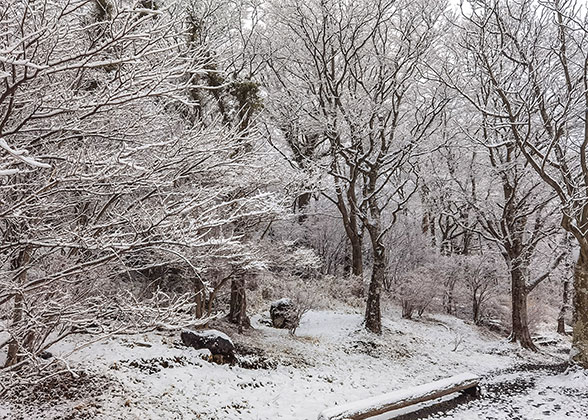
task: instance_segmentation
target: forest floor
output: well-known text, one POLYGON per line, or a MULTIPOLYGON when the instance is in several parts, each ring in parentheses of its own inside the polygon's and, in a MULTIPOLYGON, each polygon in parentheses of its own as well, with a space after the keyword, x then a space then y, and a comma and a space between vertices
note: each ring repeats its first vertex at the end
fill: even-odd
MULTIPOLYGON (((220 322, 216 327, 228 333, 236 344, 241 355, 239 364, 234 366, 214 364, 206 360, 206 352, 181 346, 179 333, 153 333, 130 336, 117 336, 82 348, 69 358, 71 369, 82 373, 73 379, 69 373, 11 391, 11 399, 0 405, 0 419, 191 419, 226 420, 315 419, 324 408, 467 372, 483 376, 482 397, 443 412, 423 411, 418 418, 493 419, 584 419, 588 408, 588 375, 577 371, 563 371, 570 342, 554 334, 548 337, 551 343, 538 353, 527 352, 495 335, 454 317, 437 315, 411 321, 399 319, 398 314, 392 313, 384 321, 385 330, 381 337, 368 334, 361 328, 362 314, 350 311, 317 311, 306 314, 294 338, 285 331, 266 326, 261 315, 251 318, 254 329, 239 335, 220 322)), ((67 354, 86 338, 78 335, 56 345, 50 351, 57 357, 67 354)))

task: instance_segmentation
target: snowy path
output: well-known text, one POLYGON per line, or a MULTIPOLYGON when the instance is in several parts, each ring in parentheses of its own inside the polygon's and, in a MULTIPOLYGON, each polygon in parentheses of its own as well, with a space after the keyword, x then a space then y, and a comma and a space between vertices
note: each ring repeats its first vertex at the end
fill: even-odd
POLYGON ((475 400, 467 400, 463 398, 420 410, 394 419, 399 420, 449 419, 463 420, 586 420, 588 416, 588 375, 580 371, 565 372, 565 365, 540 366, 540 365, 509 369, 486 377, 481 383, 482 391, 481 397, 475 400))

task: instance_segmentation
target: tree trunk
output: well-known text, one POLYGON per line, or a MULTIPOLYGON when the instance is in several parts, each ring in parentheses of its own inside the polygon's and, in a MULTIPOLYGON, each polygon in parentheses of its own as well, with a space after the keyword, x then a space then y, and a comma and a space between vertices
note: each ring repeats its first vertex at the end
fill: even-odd
POLYGON ((470 250, 472 239, 472 234, 469 230, 464 230, 463 237, 463 245, 460 254, 466 256, 470 255, 470 250))
POLYGON ((377 180, 376 172, 371 172, 369 176, 369 182, 366 190, 366 194, 371 196, 368 205, 372 219, 371 224, 367 219, 361 220, 368 231, 372 249, 372 274, 369 286, 366 305, 365 320, 365 326, 367 330, 377 334, 382 334, 380 299, 381 301, 381 292, 385 278, 387 265, 386 256, 386 250, 382 242, 381 213, 381 209, 378 205, 374 191, 376 190, 377 180))
POLYGON ((566 334, 565 327, 565 318, 569 305, 569 295, 570 281, 569 277, 565 277, 563 284, 562 305, 558 317, 557 333, 564 335, 566 334))
POLYGON ((474 324, 477 325, 480 323, 481 314, 480 313, 480 301, 479 301, 477 296, 477 292, 474 290, 472 302, 472 316, 474 324))
MULTIPOLYGON (((19 252, 18 256, 12 261, 12 268, 14 271, 23 270, 18 276, 18 283, 22 285, 26 282, 27 276, 27 272, 26 265, 30 262, 31 256, 31 250, 29 246, 27 246, 19 252)), ((5 363, 5 367, 8 367, 18 363, 20 360, 19 354, 20 344, 15 337, 8 345, 7 355, 5 363)), ((23 295, 19 293, 15 296, 12 319, 12 324, 17 330, 23 318, 23 295)), ((32 337, 28 333, 27 335, 29 342, 32 337)))
POLYGON ((359 236, 355 236, 351 239, 350 237, 351 247, 352 274, 356 276, 363 276, 363 264, 362 245, 362 241, 359 236))
POLYGON ((196 318, 200 318, 204 317, 205 309, 205 297, 206 289, 204 284, 201 279, 195 277, 194 281, 195 289, 194 291, 195 295, 195 303, 194 314, 196 318))
POLYGON ((230 322, 238 325, 240 333, 245 328, 250 328, 250 321, 246 313, 246 299, 245 280, 242 276, 238 276, 231 281, 230 308, 228 318, 230 322))
POLYGON ((527 302, 528 291, 526 284, 526 277, 521 267, 514 267, 511 271, 511 279, 512 323, 512 330, 510 338, 510 342, 519 342, 522 347, 535 351, 538 351, 533 342, 530 334, 528 325, 527 302))
POLYGON ((588 246, 583 246, 574 271, 574 288, 575 292, 573 301, 574 313, 573 342, 572 356, 573 360, 584 368, 588 368, 588 246))
POLYGON ((307 216, 304 212, 308 206, 311 200, 312 196, 313 195, 309 192, 305 192, 305 193, 300 194, 296 199, 295 203, 296 209, 299 213, 298 220, 299 223, 303 223, 307 218, 307 216))
POLYGON ((450 278, 445 284, 445 292, 443 296, 443 306, 446 313, 450 315, 454 315, 456 311, 455 308, 455 300, 454 296, 455 290, 455 286, 456 282, 454 278, 450 278))
POLYGON ((436 225, 435 219, 434 217, 430 217, 430 228, 431 246, 432 248, 436 248, 436 228, 435 223, 436 225))
MULTIPOLYGON (((10 343, 8 347, 7 355, 4 367, 8 367, 18 363, 19 359, 18 352, 20 348, 18 341, 14 338, 10 343)), ((18 324, 22 321, 22 316, 23 312, 22 307, 22 295, 18 294, 14 299, 14 303, 12 321, 14 327, 18 328, 18 324)))
POLYGON ((342 220, 346 235, 350 242, 351 248, 352 274, 356 276, 362 276, 363 274, 362 238, 363 228, 358 221, 357 216, 357 201, 355 197, 355 185, 353 184, 347 188, 347 197, 349 197, 350 209, 348 210, 342 191, 339 187, 337 193, 337 206, 342 216, 342 220))
POLYGON ((409 300, 403 300, 402 303, 402 313, 401 317, 404 319, 412 319, 414 308, 412 304, 409 300))
POLYGON ((349 240, 346 258, 346 263, 344 270, 348 272, 350 268, 350 272, 355 276, 363 277, 363 243, 362 236, 358 234, 349 224, 344 223, 346 235, 349 240), (351 264, 349 265, 349 260, 351 264))
POLYGON ((367 330, 380 335, 382 331, 381 320, 380 297, 386 268, 385 256, 383 247, 378 246, 374 252, 374 263, 368 292, 365 316, 365 326, 367 330))

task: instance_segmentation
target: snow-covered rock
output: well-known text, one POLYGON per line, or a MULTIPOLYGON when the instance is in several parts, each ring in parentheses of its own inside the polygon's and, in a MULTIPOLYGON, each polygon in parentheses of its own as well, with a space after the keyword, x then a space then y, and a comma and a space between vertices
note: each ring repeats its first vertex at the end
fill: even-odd
POLYGON ((286 328, 288 329, 294 327, 296 322, 296 305, 291 299, 287 298, 283 298, 272 303, 270 307, 270 313, 272 324, 274 328, 286 328))
POLYGON ((217 330, 206 330, 198 331, 184 330, 181 334, 181 338, 184 345, 198 349, 208 349, 213 356, 218 355, 225 356, 233 359, 235 347, 229 336, 217 330))

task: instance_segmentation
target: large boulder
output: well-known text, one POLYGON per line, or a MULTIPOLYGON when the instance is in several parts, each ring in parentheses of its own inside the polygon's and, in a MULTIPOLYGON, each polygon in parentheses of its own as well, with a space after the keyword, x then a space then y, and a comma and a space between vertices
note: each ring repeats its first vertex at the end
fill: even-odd
POLYGON ((270 307, 270 313, 272 324, 274 328, 290 329, 296 326, 297 318, 297 308, 295 304, 291 299, 287 298, 283 298, 279 300, 272 303, 270 307))
POLYGON ((235 347, 229 336, 217 330, 199 330, 197 331, 185 330, 181 332, 181 338, 184 345, 198 349, 208 349, 215 360, 227 361, 230 362, 236 359, 234 353, 235 347))

